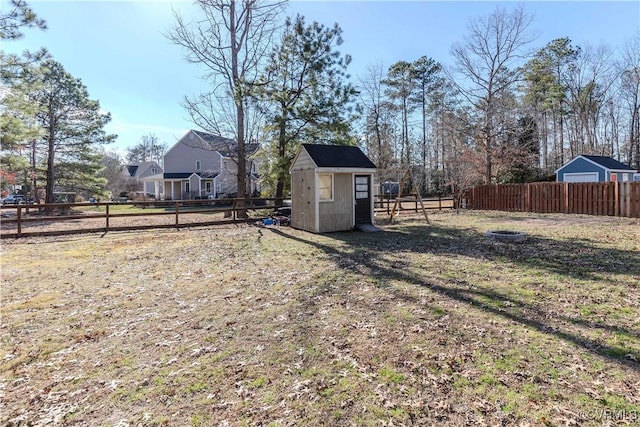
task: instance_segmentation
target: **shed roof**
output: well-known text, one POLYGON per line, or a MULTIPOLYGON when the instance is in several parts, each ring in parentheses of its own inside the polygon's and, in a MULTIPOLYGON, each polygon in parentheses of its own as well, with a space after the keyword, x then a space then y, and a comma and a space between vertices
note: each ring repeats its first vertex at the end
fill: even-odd
POLYGON ((318 167, 353 168, 367 168, 376 169, 375 164, 363 153, 359 147, 353 146, 332 145, 310 144, 301 144, 318 167))

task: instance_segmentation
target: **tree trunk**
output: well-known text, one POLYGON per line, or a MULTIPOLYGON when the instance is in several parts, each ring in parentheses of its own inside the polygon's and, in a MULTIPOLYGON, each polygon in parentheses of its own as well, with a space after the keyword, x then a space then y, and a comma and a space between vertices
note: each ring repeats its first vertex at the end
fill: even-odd
POLYGON ((236 106, 237 157, 237 195, 238 201, 235 207, 238 209, 237 214, 239 218, 246 218, 247 215, 245 205, 246 179, 246 152, 244 130, 245 123, 243 97, 242 94, 243 90, 241 78, 239 71, 238 57, 241 46, 238 45, 237 39, 236 16, 236 2, 232 0, 229 5, 230 9, 229 21, 230 21, 231 55, 232 89, 236 106))
POLYGON ((55 128, 56 124, 54 115, 52 109, 49 112, 49 126, 47 140, 48 144, 47 161, 45 203, 55 203, 54 192, 55 175, 54 171, 55 149, 55 128))
POLYGON ((278 148, 278 173, 276 185, 275 201, 276 205, 282 205, 284 197, 284 189, 286 177, 285 165, 286 147, 286 134, 287 114, 284 105, 281 105, 282 109, 282 116, 279 123, 278 148))

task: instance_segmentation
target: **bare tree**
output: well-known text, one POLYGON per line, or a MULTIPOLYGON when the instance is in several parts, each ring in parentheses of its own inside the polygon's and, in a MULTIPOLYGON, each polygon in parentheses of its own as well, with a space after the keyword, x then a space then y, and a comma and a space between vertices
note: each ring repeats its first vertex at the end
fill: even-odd
POLYGON ((246 139, 249 115, 247 113, 251 88, 259 73, 262 62, 267 57, 269 46, 275 31, 278 14, 283 2, 267 3, 254 0, 198 0, 196 3, 200 10, 200 16, 192 21, 187 22, 178 12, 174 12, 176 23, 174 27, 166 36, 173 42, 184 49, 186 60, 202 67, 206 71, 202 78, 211 85, 209 91, 193 98, 185 98, 183 105, 196 125, 207 131, 221 136, 233 135, 236 143, 237 185, 241 209, 247 186, 247 166, 246 139))
POLYGON ((151 161, 155 161, 158 165, 163 166, 163 157, 167 147, 167 143, 159 143, 157 135, 152 134, 142 136, 140 142, 132 147, 128 147, 126 157, 127 162, 131 163, 151 161))
POLYGON ((628 109, 629 119, 629 133, 627 149, 626 151, 629 164, 636 168, 640 168, 640 32, 627 42, 622 53, 622 59, 618 66, 620 75, 620 91, 621 97, 625 105, 628 109))
POLYGON ((477 113, 476 140, 484 154, 484 176, 487 183, 491 182, 493 174, 493 162, 496 143, 503 129, 499 120, 498 110, 506 93, 510 92, 521 76, 517 67, 525 54, 524 49, 535 38, 527 31, 532 19, 521 6, 510 13, 498 7, 489 16, 472 20, 468 27, 469 33, 462 43, 455 44, 451 52, 456 64, 456 72, 463 77, 462 81, 454 79, 457 83, 458 89, 477 113))

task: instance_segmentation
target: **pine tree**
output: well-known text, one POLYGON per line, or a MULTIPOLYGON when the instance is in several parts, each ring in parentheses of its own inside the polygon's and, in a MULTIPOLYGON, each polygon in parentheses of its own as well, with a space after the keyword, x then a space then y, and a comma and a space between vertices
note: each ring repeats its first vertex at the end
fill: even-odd
POLYGON ((100 167, 100 157, 97 153, 99 147, 114 140, 116 135, 106 135, 103 129, 110 119, 110 115, 101 111, 99 102, 90 99, 86 88, 79 79, 75 78, 65 71, 61 64, 53 60, 47 60, 37 67, 30 67, 23 72, 23 80, 34 90, 21 94, 35 107, 34 116, 35 122, 42 132, 42 136, 38 141, 38 152, 41 156, 38 160, 44 162, 46 203, 54 203, 54 190, 57 185, 93 192, 100 192, 105 183, 97 177, 100 167))
POLYGON ((284 195, 290 163, 299 144, 305 142, 321 143, 354 144, 351 134, 351 123, 355 114, 351 106, 357 91, 347 81, 346 69, 350 61, 349 55, 343 56, 335 48, 342 43, 341 30, 337 24, 330 28, 325 27, 317 22, 307 25, 301 15, 294 19, 287 19, 279 45, 274 48, 264 74, 258 81, 254 96, 264 110, 268 122, 273 124, 267 131, 274 137, 268 161, 270 168, 267 174, 275 177, 275 197, 281 199, 284 195))

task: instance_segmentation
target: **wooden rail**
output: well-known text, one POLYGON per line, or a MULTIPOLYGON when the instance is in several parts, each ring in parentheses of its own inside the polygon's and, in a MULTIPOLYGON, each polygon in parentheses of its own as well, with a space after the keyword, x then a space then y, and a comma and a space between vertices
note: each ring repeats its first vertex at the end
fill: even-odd
POLYGON ((237 199, 120 202, 40 204, 9 206, 1 206, 1 238, 24 237, 132 230, 159 228, 174 228, 222 224, 259 220, 263 218, 255 213, 263 209, 274 209, 281 206, 276 199, 270 198, 244 199, 245 208, 240 208, 237 199), (66 224, 67 228, 35 231, 24 231, 31 225, 40 226, 50 224, 54 226, 61 223, 66 224), (114 225, 114 220, 141 217, 150 220, 143 224, 134 224, 114 225), (117 208, 121 209, 127 205, 144 209, 163 209, 159 211, 131 212, 113 212, 117 208), (202 214, 211 215, 211 220, 188 222, 184 220, 187 215, 202 214), (173 221, 154 223, 150 218, 173 216, 173 221), (243 218, 237 213, 242 210, 247 210, 254 214, 248 218, 243 218))
MULTIPOLYGON (((430 210, 454 209, 454 201, 452 197, 433 197, 431 198, 422 198, 425 209, 430 210)), ((375 195, 375 202, 376 212, 385 212, 389 216, 397 198, 384 195, 375 195)), ((417 197, 409 195, 401 198, 397 208, 397 210, 404 211, 409 211, 417 213, 421 210, 417 197)))
POLYGON ((582 214, 606 216, 640 217, 640 182, 564 183, 539 183, 492 185, 477 186, 465 193, 467 207, 474 209, 548 213, 582 214))

